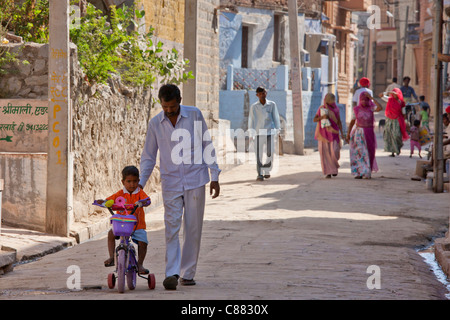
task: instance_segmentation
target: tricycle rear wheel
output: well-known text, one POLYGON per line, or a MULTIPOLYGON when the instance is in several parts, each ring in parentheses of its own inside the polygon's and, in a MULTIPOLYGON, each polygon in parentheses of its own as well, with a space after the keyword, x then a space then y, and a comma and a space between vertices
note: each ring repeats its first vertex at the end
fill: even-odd
POLYGON ((156 286, 156 284, 155 275, 153 274, 149 274, 148 277, 148 285, 150 290, 154 290, 156 286))
POLYGON ((109 274, 108 275, 108 285, 109 289, 113 289, 115 288, 116 278, 114 274, 115 273, 111 273, 109 274))

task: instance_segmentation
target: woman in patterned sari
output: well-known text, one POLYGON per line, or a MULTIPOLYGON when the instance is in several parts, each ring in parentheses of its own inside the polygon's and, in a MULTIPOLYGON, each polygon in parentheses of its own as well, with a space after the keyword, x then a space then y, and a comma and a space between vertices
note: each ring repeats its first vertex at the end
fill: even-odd
POLYGON ((403 142, 409 139, 409 136, 406 130, 406 126, 405 119, 402 112, 402 108, 405 107, 405 103, 403 99, 403 95, 400 89, 396 88, 391 92, 386 108, 386 123, 384 133, 384 144, 385 142, 384 150, 387 152, 391 152, 391 157, 395 157, 395 154, 400 155, 403 142))
POLYGON ((314 119, 317 124, 315 135, 315 139, 318 140, 321 163, 323 173, 328 179, 332 176, 337 176, 338 174, 340 154, 341 145, 340 143, 339 132, 343 133, 342 124, 340 118, 340 113, 335 101, 335 96, 329 92, 325 97, 324 105, 320 106, 314 119))
POLYGON ((377 172, 378 168, 375 155, 377 145, 375 132, 374 131, 374 112, 378 112, 382 110, 382 106, 367 92, 363 92, 360 96, 359 100, 360 102, 353 110, 353 116, 346 139, 350 145, 350 152, 351 172, 355 179, 360 179, 365 178, 370 179, 372 172, 377 172))

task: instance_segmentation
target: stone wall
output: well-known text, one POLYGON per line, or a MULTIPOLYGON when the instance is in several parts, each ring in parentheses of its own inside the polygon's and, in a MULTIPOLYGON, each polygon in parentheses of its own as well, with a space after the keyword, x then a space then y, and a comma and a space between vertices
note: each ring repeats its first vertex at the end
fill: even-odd
POLYGON ((32 99, 47 98, 48 91, 47 87, 48 79, 48 44, 27 43, 26 45, 20 44, 16 44, 2 45, 10 48, 10 52, 17 54, 17 59, 21 61, 28 61, 23 63, 11 64, 3 67, 8 73, 0 77, 0 98, 25 98, 32 99))
MULTIPOLYGON (((139 168, 140 157, 145 139, 148 121, 161 110, 153 108, 152 92, 140 88, 134 89, 123 86, 118 78, 109 81, 108 85, 99 85, 89 86, 84 80, 84 76, 78 63, 76 49, 71 47, 71 74, 72 122, 72 149, 74 161, 74 215, 70 220, 76 222, 84 219, 94 210, 91 204, 94 199, 107 197, 121 189, 121 171, 125 166, 134 165, 139 168)), ((0 160, 1 166, 0 179, 5 179, 5 188, 3 195, 5 213, 3 218, 6 223, 41 231, 45 230, 46 154, 32 156, 26 152, 10 154, 2 153, 0 149, 0 160), (20 202, 25 191, 36 199, 35 204, 20 202)), ((14 45, 13 50, 19 52, 19 58, 29 60, 29 64, 8 67, 12 72, 0 79, 0 91, 4 98, 34 99, 48 99, 48 45, 27 43, 22 47, 14 45)), ((150 195, 159 189, 159 167, 157 166, 145 190, 150 195)))
POLYGON ((154 35, 159 38, 181 44, 184 42, 184 31, 185 27, 184 23, 185 7, 185 1, 183 0, 172 1, 158 0, 141 0, 146 13, 145 18, 147 28, 152 27, 154 28, 154 35))
MULTIPOLYGON (((160 111, 152 106, 152 92, 141 88, 133 89, 124 87, 118 78, 111 79, 108 85, 97 85, 90 87, 83 79, 83 73, 77 65, 76 51, 72 51, 72 65, 76 67, 72 69, 71 80, 72 84, 73 128, 74 182, 74 221, 82 220, 87 214, 93 210, 91 204, 94 199, 105 198, 121 189, 121 171, 125 166, 133 165, 139 168, 141 154, 145 141, 148 121, 160 111)), ((149 195, 159 189, 159 167, 157 166, 145 190, 149 195)))
POLYGON ((197 86, 197 92, 196 105, 203 111, 208 110, 209 116, 206 113, 205 117, 210 119, 209 126, 214 127, 213 120, 218 121, 219 117, 219 63, 218 59, 219 55, 219 36, 213 25, 215 8, 221 3, 217 0, 198 0, 197 31, 197 44, 198 48, 196 60, 197 66, 197 72, 196 76, 197 86))

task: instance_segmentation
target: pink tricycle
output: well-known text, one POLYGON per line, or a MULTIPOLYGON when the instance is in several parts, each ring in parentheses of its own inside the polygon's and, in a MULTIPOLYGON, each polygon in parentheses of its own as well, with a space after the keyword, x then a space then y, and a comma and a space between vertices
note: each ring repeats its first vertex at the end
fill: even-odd
POLYGON ((156 282, 154 274, 149 274, 147 278, 139 274, 135 248, 131 240, 131 236, 137 223, 137 219, 134 214, 138 208, 150 206, 151 202, 150 198, 144 199, 139 201, 134 204, 126 204, 125 198, 119 197, 115 201, 111 200, 107 201, 103 200, 98 200, 94 201, 93 205, 108 209, 113 217, 110 218, 113 232, 116 237, 120 237, 120 242, 116 249, 116 272, 108 274, 108 287, 114 290, 117 277, 118 293, 124 293, 125 289, 125 279, 130 290, 136 289, 136 282, 137 276, 147 280, 149 289, 154 290, 156 282), (127 215, 118 214, 114 214, 114 211, 121 211, 128 212, 128 210, 132 210, 131 214, 127 215))

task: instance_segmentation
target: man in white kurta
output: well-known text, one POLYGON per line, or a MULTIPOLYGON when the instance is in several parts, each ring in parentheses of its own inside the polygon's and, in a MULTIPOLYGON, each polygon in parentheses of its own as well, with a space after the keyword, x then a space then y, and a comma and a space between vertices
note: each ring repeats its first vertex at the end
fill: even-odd
POLYGON ((270 178, 270 172, 273 166, 275 140, 281 129, 280 118, 276 103, 267 99, 267 93, 266 89, 262 87, 257 87, 256 94, 259 100, 250 107, 248 122, 249 136, 255 140, 255 149, 257 164, 257 180, 260 181, 270 178), (267 164, 262 164, 264 145, 266 148, 267 164))
POLYGON ((218 180, 220 170, 217 164, 215 151, 203 116, 199 108, 181 105, 181 96, 178 87, 174 85, 166 85, 160 88, 159 97, 163 111, 150 120, 140 166, 141 174, 140 186, 145 186, 154 169, 158 150, 160 154, 160 169, 164 209, 166 248, 166 278, 163 283, 164 287, 168 290, 175 290, 181 275, 181 285, 195 285, 194 279, 199 253, 205 205, 205 185, 210 182, 208 168, 211 176, 210 194, 215 198, 219 195, 220 191, 218 180), (183 245, 180 249, 179 233, 184 212, 183 245))

